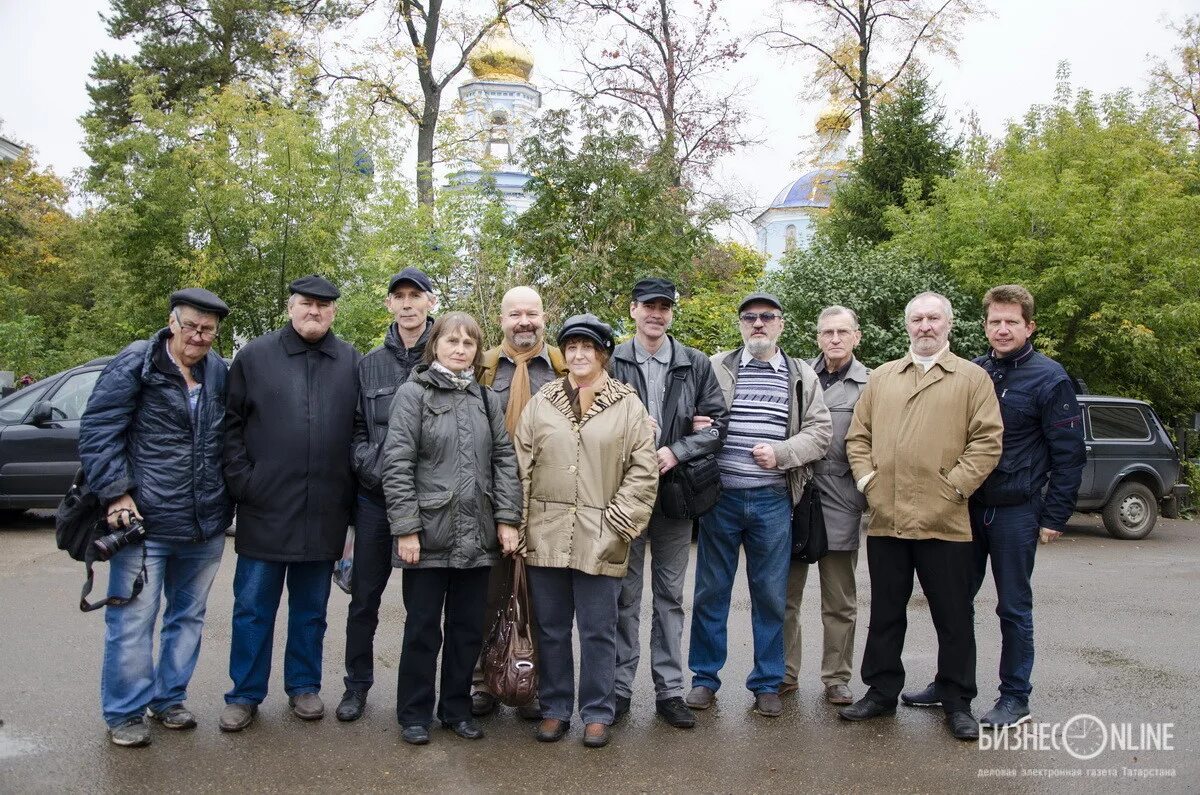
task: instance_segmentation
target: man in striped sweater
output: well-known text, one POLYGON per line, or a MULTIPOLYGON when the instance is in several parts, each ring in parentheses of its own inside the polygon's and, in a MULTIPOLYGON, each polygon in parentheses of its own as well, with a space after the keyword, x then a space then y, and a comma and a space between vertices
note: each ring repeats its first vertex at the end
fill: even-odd
POLYGON ((755 697, 755 712, 770 718, 783 713, 778 693, 785 671, 783 627, 790 556, 792 506, 799 500, 809 471, 808 464, 823 457, 831 440, 832 426, 817 376, 807 362, 785 355, 776 345, 785 325, 780 301, 768 293, 755 293, 743 300, 738 311, 744 346, 732 352, 715 354, 711 359, 730 413, 727 438, 719 458, 722 494, 714 508, 702 517, 698 546, 689 659, 694 679, 685 703, 694 709, 705 709, 713 703, 727 653, 727 625, 732 587, 742 546, 746 550, 755 663, 746 684, 755 697))

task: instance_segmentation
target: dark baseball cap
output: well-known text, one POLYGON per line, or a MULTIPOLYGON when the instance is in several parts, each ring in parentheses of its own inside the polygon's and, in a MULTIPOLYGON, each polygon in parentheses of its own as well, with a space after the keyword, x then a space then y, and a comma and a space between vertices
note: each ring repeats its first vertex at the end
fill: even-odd
POLYGON ((434 290, 432 282, 424 272, 414 267, 407 267, 400 272, 392 276, 389 281, 388 292, 391 293, 401 282, 408 281, 423 291, 432 293, 434 290))
POLYGON ((561 348, 567 339, 574 337, 582 337, 590 340, 607 352, 611 352, 615 346, 613 329, 593 314, 586 313, 568 318, 557 336, 557 344, 561 348))
POLYGON ((651 277, 643 279, 635 284, 632 291, 632 299, 639 302, 646 302, 657 299, 664 299, 673 303, 677 302, 677 293, 674 283, 664 278, 651 277))
POLYGON ((739 305, 738 310, 739 314, 748 305, 754 303, 767 303, 773 305, 782 313, 783 309, 781 302, 775 295, 763 292, 757 292, 749 295, 744 298, 739 305))
POLYGON ((337 287, 324 278, 316 274, 312 274, 295 280, 289 284, 289 291, 293 294, 298 294, 321 300, 337 300, 340 296, 340 292, 337 287))
POLYGON ((229 306, 215 294, 204 288, 195 287, 178 290, 171 294, 169 304, 171 310, 180 305, 190 306, 200 311, 214 314, 220 319, 224 319, 230 312, 229 306))

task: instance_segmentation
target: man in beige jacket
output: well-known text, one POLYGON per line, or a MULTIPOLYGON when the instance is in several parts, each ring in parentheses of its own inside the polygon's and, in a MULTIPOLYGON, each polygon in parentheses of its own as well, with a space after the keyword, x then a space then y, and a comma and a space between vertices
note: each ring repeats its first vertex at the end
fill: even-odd
POLYGON ((869 689, 864 698, 838 711, 843 719, 859 721, 893 713, 905 680, 901 658, 914 570, 927 598, 938 638, 938 670, 935 681, 952 735, 965 741, 978 738, 978 726, 969 708, 976 694, 973 613, 973 547, 967 500, 999 462, 1004 426, 990 378, 982 368, 951 353, 948 342, 953 317, 950 302, 939 293, 927 292, 912 298, 905 310, 906 327, 911 341, 910 354, 875 369, 857 405, 846 441, 847 454, 858 488, 865 493, 871 514, 868 529, 867 556, 871 582, 871 615, 861 674, 869 689))

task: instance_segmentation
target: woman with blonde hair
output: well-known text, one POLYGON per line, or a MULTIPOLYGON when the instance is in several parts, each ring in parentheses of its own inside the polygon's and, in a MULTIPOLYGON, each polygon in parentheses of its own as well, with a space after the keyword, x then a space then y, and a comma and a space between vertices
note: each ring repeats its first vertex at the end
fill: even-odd
POLYGON ((443 725, 465 739, 481 739, 483 732, 471 715, 471 678, 482 645, 489 574, 501 555, 516 552, 522 507, 515 455, 496 397, 476 382, 483 340, 478 323, 467 313, 452 312, 440 317, 432 326, 424 356, 425 361, 397 391, 391 409, 384 449, 383 484, 391 533, 396 538, 393 565, 403 568, 402 593, 407 615, 398 675, 397 716, 405 743, 427 744, 434 710, 436 663, 441 651, 441 690, 437 713, 443 725))
POLYGON ((650 418, 634 389, 607 376, 606 365, 614 345, 612 329, 590 313, 568 318, 557 338, 569 371, 565 377, 546 385, 527 405, 518 423, 515 440, 524 494, 525 516, 521 534, 527 560, 533 613, 536 618, 539 656, 539 697, 543 719, 538 727, 537 740, 554 743, 568 732, 575 701, 572 622, 578 623, 580 648, 579 712, 585 727, 583 743, 590 747, 606 746, 615 711, 617 600, 628 563, 629 543, 647 527, 656 497, 658 469, 650 418))

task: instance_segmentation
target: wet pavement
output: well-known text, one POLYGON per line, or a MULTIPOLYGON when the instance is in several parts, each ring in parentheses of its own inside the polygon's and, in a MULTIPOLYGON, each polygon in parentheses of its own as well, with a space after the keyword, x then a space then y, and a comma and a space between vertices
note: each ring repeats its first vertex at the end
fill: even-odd
MULTIPOLYGON (((1033 719, 1045 724, 1041 736, 1010 737, 1021 748, 987 749, 953 740, 942 727, 940 711, 900 708, 896 715, 861 724, 846 724, 824 700, 817 674, 820 637, 818 578, 810 576, 804 612, 804 661, 800 693, 785 698, 785 715, 773 720, 751 714, 752 698, 742 685, 752 663, 748 595, 740 575, 730 619, 730 654, 716 706, 690 731, 673 730, 654 716, 653 691, 644 654, 632 713, 615 727, 609 748, 584 749, 577 721, 567 739, 551 746, 534 742, 531 725, 504 708, 482 722, 488 737, 472 743, 435 728, 430 746, 412 747, 401 743, 394 715, 394 686, 403 616, 397 579, 386 593, 376 645, 376 686, 361 721, 342 725, 331 715, 340 695, 347 596, 333 589, 324 659, 327 718, 306 724, 291 716, 282 689, 282 629, 280 620, 271 690, 255 724, 242 734, 222 734, 216 727, 227 677, 234 557, 231 538, 210 600, 204 646, 187 702, 201 724, 194 732, 169 732, 154 724, 151 747, 125 750, 109 745, 99 713, 98 682, 104 618, 76 609, 83 568, 55 548, 50 521, 28 515, 0 532, 0 781, 0 792, 275 791, 398 791, 835 792, 1106 791, 1183 792, 1200 790, 1200 523, 1162 520, 1150 537, 1137 543, 1111 540, 1093 516, 1075 516, 1070 536, 1040 550, 1034 585, 1038 656, 1034 674, 1033 719)), ((999 647, 994 591, 988 583, 976 603, 980 697, 974 705, 982 713, 994 698, 999 647)), ((924 685, 932 676, 937 648, 926 604, 918 591, 911 604, 905 659, 910 685, 924 685)), ((860 612, 856 666, 865 640, 869 590, 864 559, 859 566, 860 612)), ((864 689, 857 676, 851 685, 858 696, 864 689)))

